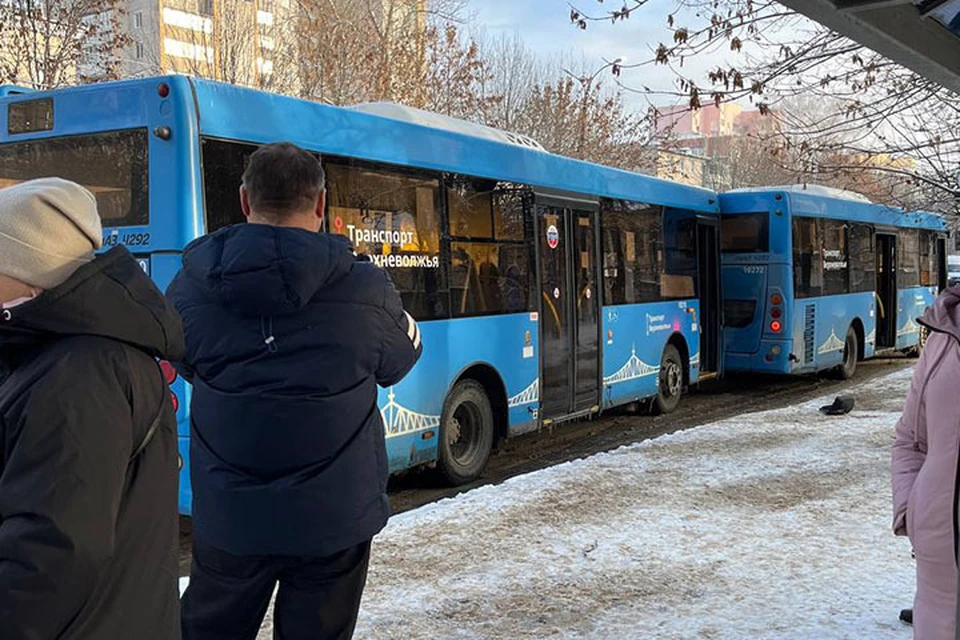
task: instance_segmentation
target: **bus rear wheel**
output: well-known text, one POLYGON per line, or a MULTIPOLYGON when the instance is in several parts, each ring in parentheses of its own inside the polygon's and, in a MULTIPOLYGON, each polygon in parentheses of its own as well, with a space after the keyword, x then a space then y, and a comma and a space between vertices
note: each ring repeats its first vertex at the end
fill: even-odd
POLYGON ((441 419, 438 460, 439 471, 447 482, 454 486, 465 484, 480 477, 488 461, 494 441, 494 417, 491 404, 484 388, 480 383, 469 379, 458 382, 450 392, 445 402, 441 419))
POLYGON ((844 345, 842 365, 837 370, 838 377, 843 380, 850 380, 854 375, 857 368, 859 352, 859 342, 857 334, 852 326, 848 328, 844 345))
POLYGON ((672 344, 666 344, 661 359, 658 377, 658 392, 653 402, 653 412, 658 415, 671 413, 678 407, 683 391, 683 361, 677 348, 672 344))

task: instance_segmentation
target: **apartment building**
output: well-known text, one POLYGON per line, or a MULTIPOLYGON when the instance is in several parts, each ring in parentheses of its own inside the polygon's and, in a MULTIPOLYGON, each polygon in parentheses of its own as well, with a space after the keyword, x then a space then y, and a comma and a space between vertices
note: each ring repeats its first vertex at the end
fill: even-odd
POLYGON ((169 73, 183 73, 212 78, 237 84, 284 89, 277 82, 290 83, 296 74, 278 74, 278 42, 285 39, 278 37, 278 31, 285 28, 285 19, 290 10, 290 0, 127 0, 125 20, 130 41, 123 54, 122 75, 131 77, 169 73))

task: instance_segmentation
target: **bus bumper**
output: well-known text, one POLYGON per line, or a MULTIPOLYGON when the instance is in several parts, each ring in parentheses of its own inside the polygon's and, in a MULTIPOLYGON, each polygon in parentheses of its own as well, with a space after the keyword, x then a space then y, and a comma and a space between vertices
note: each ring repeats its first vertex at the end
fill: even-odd
POLYGON ((789 374, 799 367, 799 362, 794 361, 797 356, 792 353, 792 340, 784 340, 761 340, 759 351, 752 353, 741 353, 726 351, 724 355, 724 366, 726 372, 759 372, 789 374))

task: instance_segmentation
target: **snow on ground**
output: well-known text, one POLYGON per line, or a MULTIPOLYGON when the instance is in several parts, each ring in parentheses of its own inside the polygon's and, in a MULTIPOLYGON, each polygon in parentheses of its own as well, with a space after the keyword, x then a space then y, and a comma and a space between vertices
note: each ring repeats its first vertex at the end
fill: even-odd
MULTIPOLYGON (((517 477, 498 486, 487 486, 395 517, 377 540, 356 638, 510 638, 700 638, 909 639, 911 631, 896 620, 900 608, 912 605, 914 570, 908 542, 890 534, 889 456, 894 428, 912 371, 905 369, 850 389, 859 402, 852 415, 827 418, 816 411, 832 397, 778 410, 746 415, 517 477)), ((270 638, 269 619, 260 638, 270 638)))

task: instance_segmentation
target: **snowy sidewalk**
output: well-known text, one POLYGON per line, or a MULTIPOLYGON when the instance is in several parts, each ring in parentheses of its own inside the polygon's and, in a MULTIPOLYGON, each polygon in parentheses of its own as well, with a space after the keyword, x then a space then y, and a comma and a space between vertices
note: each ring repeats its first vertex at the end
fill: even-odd
MULTIPOLYGON (((790 638, 909 639, 912 632, 897 621, 899 609, 912 605, 914 575, 909 543, 890 534, 889 460, 893 431, 913 370, 903 370, 852 388, 858 407, 848 417, 824 417, 816 411, 832 397, 786 409, 742 416, 548 469, 483 488, 397 516, 374 544, 374 555, 356 638, 666 638, 790 638)), ((266 627, 260 638, 272 637, 266 627)))

